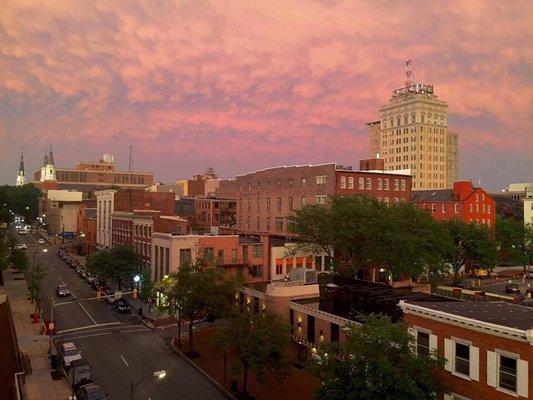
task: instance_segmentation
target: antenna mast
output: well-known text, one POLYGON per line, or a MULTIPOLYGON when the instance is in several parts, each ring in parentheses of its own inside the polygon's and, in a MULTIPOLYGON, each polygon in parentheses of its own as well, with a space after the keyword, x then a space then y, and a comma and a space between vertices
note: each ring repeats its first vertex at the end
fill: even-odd
POLYGON ((409 87, 413 84, 412 73, 412 60, 410 59, 406 59, 405 64, 405 87, 409 87))
POLYGON ((133 161, 132 156, 132 145, 129 145, 129 153, 128 168, 128 172, 131 172, 132 165, 133 161))

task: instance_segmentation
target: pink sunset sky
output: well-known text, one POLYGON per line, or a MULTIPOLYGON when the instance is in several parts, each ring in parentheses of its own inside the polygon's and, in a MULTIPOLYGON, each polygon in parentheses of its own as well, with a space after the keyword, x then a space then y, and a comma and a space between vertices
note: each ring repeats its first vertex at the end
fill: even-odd
POLYGON ((403 86, 403 64, 406 57, 413 59, 415 81, 433 84, 438 97, 448 102, 449 129, 460 134, 460 176, 497 191, 511 182, 533 181, 532 67, 533 53, 533 3, 529 1, 318 1, 108 1, 92 2, 3 0, 0 9, 0 183, 14 184, 20 153, 24 152, 27 177, 40 166, 44 147, 53 144, 57 166, 69 167, 79 160, 97 160, 103 152, 112 153, 122 169, 127 168, 128 144, 134 145, 134 169, 154 172, 157 180, 167 182, 202 172, 211 164, 222 178, 269 166, 328 162, 357 165, 359 159, 367 156, 368 138, 365 122, 377 119, 379 106, 387 102, 392 90, 403 86))

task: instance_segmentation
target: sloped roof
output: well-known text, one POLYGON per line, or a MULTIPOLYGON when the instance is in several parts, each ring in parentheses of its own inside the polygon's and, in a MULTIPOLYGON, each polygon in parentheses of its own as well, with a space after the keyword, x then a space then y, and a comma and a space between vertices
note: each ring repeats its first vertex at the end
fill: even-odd
POLYGON ((453 189, 442 189, 440 190, 434 190, 412 191, 411 196, 412 202, 431 201, 443 202, 444 201, 453 201, 453 189))

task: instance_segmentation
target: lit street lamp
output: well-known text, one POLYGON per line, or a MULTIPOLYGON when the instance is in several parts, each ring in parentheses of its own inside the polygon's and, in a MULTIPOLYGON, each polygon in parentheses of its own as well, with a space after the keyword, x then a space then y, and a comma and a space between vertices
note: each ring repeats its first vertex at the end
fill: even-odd
POLYGON ((143 377, 134 383, 135 382, 131 381, 130 398, 130 400, 134 400, 135 392, 136 389, 139 384, 143 381, 151 377, 155 377, 159 380, 163 379, 166 375, 166 371, 164 370, 158 370, 143 377))

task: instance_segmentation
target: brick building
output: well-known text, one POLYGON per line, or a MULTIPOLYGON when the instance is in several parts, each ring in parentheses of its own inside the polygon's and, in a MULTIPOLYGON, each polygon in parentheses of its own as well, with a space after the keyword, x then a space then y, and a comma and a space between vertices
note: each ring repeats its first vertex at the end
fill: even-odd
MULTIPOLYGON (((108 248, 112 246, 112 221, 111 214, 118 212, 133 212, 133 210, 151 210, 160 211, 162 215, 175 215, 175 195, 172 193, 159 193, 147 192, 143 190, 135 190, 129 189, 113 190, 104 190, 95 192, 97 200, 96 202, 97 214, 97 245, 101 248, 108 248)), ((118 230, 126 229, 128 230, 132 229, 132 225, 125 220, 121 221, 125 223, 118 224, 116 228, 118 230)), ((132 241, 125 237, 119 240, 132 241)))
POLYGON ((493 229, 495 225, 496 203, 486 191, 481 188, 474 187, 470 181, 461 181, 453 183, 453 189, 414 191, 412 193, 412 201, 417 207, 428 210, 434 219, 439 220, 443 220, 460 219, 466 222, 477 222, 485 225, 489 228, 493 229))
POLYGON ((408 300, 399 302, 410 331, 416 339, 417 351, 426 353, 436 351, 447 359, 445 368, 442 372, 443 383, 449 388, 449 393, 444 396, 444 400, 463 400, 486 399, 496 400, 529 399, 533 391, 533 380, 531 374, 533 359, 533 308, 502 302, 455 302, 423 303, 408 300))
POLYGON ((411 198, 411 177, 407 171, 355 171, 350 168, 333 163, 318 165, 275 167, 237 176, 237 230, 247 234, 256 234, 289 235, 287 217, 295 210, 306 204, 325 204, 329 195, 366 195, 374 197, 386 203, 403 202, 409 202, 411 198))
POLYGON ((263 281, 267 279, 268 269, 268 261, 267 242, 257 238, 234 235, 177 235, 155 232, 153 236, 152 271, 152 280, 157 283, 165 276, 177 271, 181 267, 201 256, 213 260, 213 264, 221 267, 231 274, 241 274, 246 282, 263 281))
POLYGON ((55 167, 53 156, 51 151, 45 158, 42 168, 34 172, 34 178, 33 183, 38 187, 44 190, 55 189, 59 189, 78 190, 83 192, 86 197, 92 198, 93 192, 99 190, 111 187, 137 189, 143 189, 153 184, 153 174, 142 172, 118 171, 111 155, 105 154, 100 161, 96 162, 81 161, 75 164, 74 168, 65 168, 55 167))
POLYGON ((196 228, 203 232, 209 232, 212 227, 224 226, 227 227, 234 227, 236 224, 236 200, 232 199, 205 197, 195 197, 195 217, 194 222, 196 228))
POLYGON ((77 221, 78 220, 77 236, 81 239, 82 253, 85 255, 89 255, 96 250, 96 208, 83 207, 79 209, 77 221))

